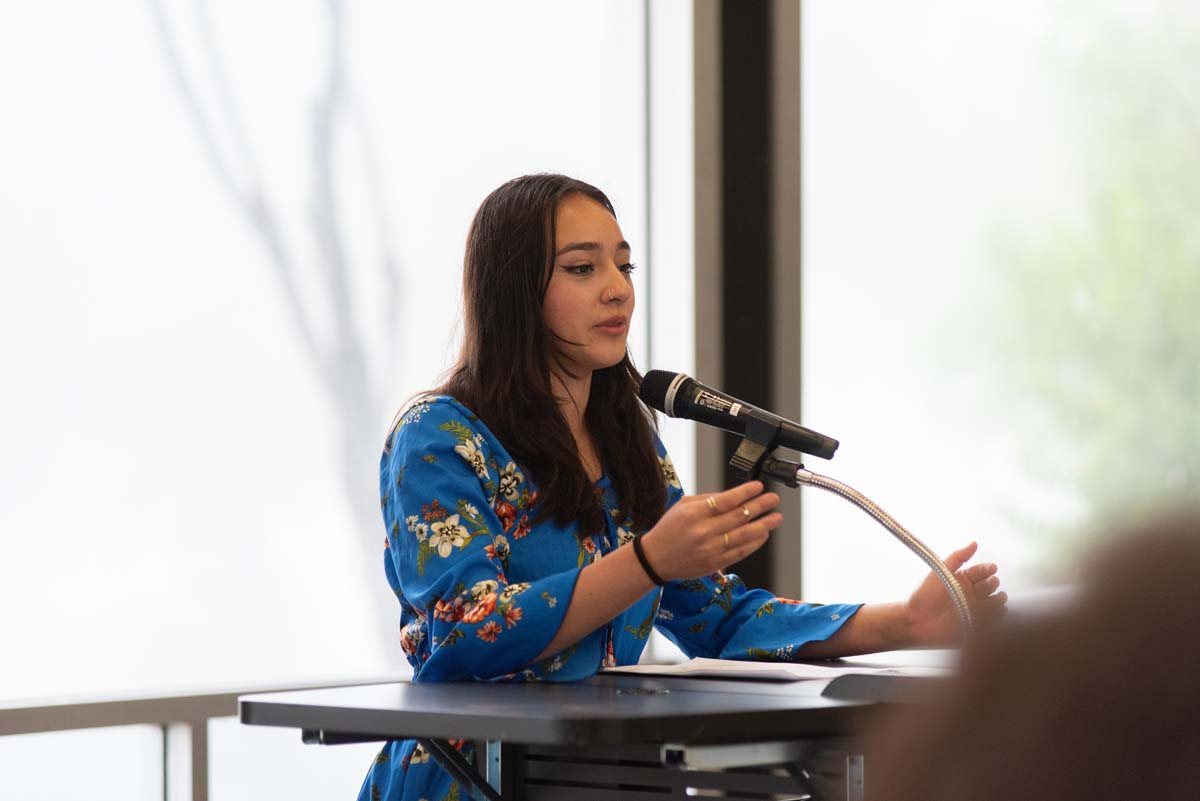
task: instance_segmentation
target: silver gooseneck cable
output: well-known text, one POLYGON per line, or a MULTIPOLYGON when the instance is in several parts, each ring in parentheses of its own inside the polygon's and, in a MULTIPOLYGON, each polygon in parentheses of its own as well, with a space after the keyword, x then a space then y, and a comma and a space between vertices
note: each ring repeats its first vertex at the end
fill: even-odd
POLYGON ((906 546, 920 557, 938 577, 945 587, 955 607, 964 636, 971 632, 973 625, 972 615, 966 594, 954 574, 937 555, 875 503, 853 488, 837 480, 814 473, 801 466, 795 470, 795 479, 800 484, 819 488, 840 496, 859 507, 887 529, 906 546))

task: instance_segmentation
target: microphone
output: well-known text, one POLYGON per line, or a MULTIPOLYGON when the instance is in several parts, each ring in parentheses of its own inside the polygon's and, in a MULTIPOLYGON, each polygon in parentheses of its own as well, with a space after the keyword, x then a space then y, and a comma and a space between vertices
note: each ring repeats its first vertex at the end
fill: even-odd
POLYGON ((779 425, 777 445, 827 459, 832 458, 839 444, 836 440, 806 428, 796 423, 738 400, 706 386, 684 374, 660 370, 649 370, 644 377, 639 388, 639 396, 646 405, 671 417, 684 418, 714 426, 738 434, 745 435, 748 422, 761 422, 773 427, 779 425))
POLYGON ((851 502, 866 512, 921 558, 936 574, 949 594, 964 634, 973 629, 973 618, 967 596, 953 571, 932 551, 871 500, 856 490, 836 480, 813 473, 799 464, 768 458, 771 447, 782 446, 827 459, 833 456, 839 443, 835 440, 705 386, 684 374, 652 369, 643 378, 637 394, 645 404, 672 417, 686 418, 718 427, 745 437, 730 462, 736 474, 743 479, 765 473, 767 477, 792 487, 811 486, 828 491, 851 502))

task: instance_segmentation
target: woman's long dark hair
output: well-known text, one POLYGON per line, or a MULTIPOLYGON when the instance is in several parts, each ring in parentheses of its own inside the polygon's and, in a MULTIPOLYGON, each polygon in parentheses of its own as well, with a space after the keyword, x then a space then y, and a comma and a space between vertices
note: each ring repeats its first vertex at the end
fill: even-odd
MULTIPOLYGON (((550 364, 557 358, 553 336, 543 321, 542 305, 554 265, 555 217, 559 202, 571 195, 584 195, 616 214, 606 194, 590 184, 557 174, 536 174, 513 179, 492 192, 481 204, 470 227, 463 263, 464 335, 461 353, 446 382, 434 392, 453 396, 478 415, 528 473, 540 492, 537 520, 553 519, 564 525, 578 520, 580 538, 603 531, 605 512, 579 457, 578 449, 551 389, 550 364)), ((650 528, 663 513, 667 489, 652 438, 653 415, 636 396, 641 378, 627 353, 618 365, 594 371, 584 419, 603 464, 607 466, 621 506, 621 521, 630 516, 637 531, 650 528)))

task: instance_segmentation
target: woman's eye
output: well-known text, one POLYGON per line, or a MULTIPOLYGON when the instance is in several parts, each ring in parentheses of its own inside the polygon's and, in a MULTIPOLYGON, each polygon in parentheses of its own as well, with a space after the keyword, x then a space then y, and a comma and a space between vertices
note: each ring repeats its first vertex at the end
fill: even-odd
POLYGON ((564 265, 563 269, 572 274, 579 275, 583 275, 591 272, 593 268, 592 264, 571 265, 564 265))
POLYGON ((620 271, 627 274, 632 272, 637 268, 638 264, 632 263, 627 263, 619 267, 620 271))

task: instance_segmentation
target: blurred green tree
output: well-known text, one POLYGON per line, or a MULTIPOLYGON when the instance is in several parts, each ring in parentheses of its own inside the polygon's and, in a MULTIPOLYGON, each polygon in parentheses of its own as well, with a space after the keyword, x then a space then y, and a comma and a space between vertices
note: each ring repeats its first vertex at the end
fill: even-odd
POLYGON ((1200 16, 1185 2, 1163 2, 1101 10, 1096 4, 1071 5, 1051 43, 1050 75, 1064 78, 1082 191, 1075 213, 1065 218, 995 226, 987 250, 993 277, 989 307, 995 374, 1004 380, 1004 402, 1022 407, 1036 423, 1022 460, 1034 474, 1075 497, 1083 516, 1042 539, 1056 551, 1075 550, 1081 537, 1115 517, 1137 516, 1166 502, 1200 501, 1200 16))

